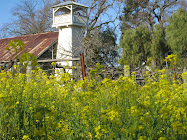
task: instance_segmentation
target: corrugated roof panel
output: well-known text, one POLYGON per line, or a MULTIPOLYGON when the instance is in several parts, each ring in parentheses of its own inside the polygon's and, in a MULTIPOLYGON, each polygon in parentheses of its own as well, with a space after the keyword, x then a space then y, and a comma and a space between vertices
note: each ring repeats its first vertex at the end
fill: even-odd
POLYGON ((16 53, 11 50, 12 54, 11 54, 7 51, 5 49, 8 45, 9 41, 12 40, 18 39, 22 41, 26 45, 24 50, 19 52, 17 55, 18 58, 23 52, 27 52, 31 53, 37 57, 45 51, 46 51, 46 49, 58 40, 58 32, 49 32, 47 33, 43 33, 31 35, 19 36, 21 37, 8 38, 0 39, 0 61, 10 61, 11 59, 14 60, 16 59, 16 53))

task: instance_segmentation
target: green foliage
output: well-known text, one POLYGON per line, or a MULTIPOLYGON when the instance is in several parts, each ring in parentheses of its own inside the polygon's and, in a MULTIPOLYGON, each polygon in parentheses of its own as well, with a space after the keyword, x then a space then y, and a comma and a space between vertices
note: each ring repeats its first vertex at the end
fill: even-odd
POLYGON ((93 43, 90 44, 89 50, 86 55, 89 61, 85 63, 87 64, 85 65, 95 65, 97 62, 103 64, 101 65, 111 66, 115 65, 117 62, 117 58, 118 54, 116 42, 117 38, 115 33, 113 29, 108 26, 107 25, 106 29, 102 30, 98 30, 100 31, 94 33, 91 38, 90 40, 93 40, 93 43))
POLYGON ((25 45, 21 40, 15 39, 16 40, 12 40, 8 43, 8 47, 5 48, 5 50, 9 51, 10 55, 11 53, 12 55, 11 50, 13 50, 13 52, 15 52, 17 56, 18 51, 20 51, 24 50, 25 46, 25 45))
POLYGON ((169 25, 166 27, 167 37, 167 41, 174 54, 175 54, 182 60, 183 60, 182 64, 185 65, 187 65, 187 63, 184 61, 187 61, 186 56, 187 58, 187 13, 186 11, 182 9, 178 9, 178 11, 171 16, 168 21, 169 21, 169 25))
POLYGON ((96 68, 90 71, 89 73, 89 77, 92 79, 96 79, 100 78, 100 75, 102 75, 102 71, 104 70, 104 66, 99 63, 96 63, 96 68))
POLYGON ((139 26, 139 27, 132 29, 130 29, 126 30, 122 36, 122 38, 120 41, 120 47, 123 48, 122 57, 120 61, 122 65, 126 64, 128 65, 135 66, 139 65, 144 61, 150 56, 151 38, 151 32, 147 26, 139 26))
POLYGON ((118 52, 117 53, 117 49, 116 45, 117 46, 116 42, 117 38, 115 33, 113 29, 111 27, 107 26, 107 28, 103 31, 101 33, 100 37, 102 41, 101 40, 102 48, 100 48, 100 50, 101 54, 97 57, 101 57, 103 58, 99 60, 101 60, 101 63, 100 61, 101 65, 103 61, 104 63, 102 64, 109 64, 109 65, 113 64, 112 65, 116 64, 117 60, 118 52))
POLYGON ((186 11, 180 9, 175 13, 173 14, 169 20, 170 25, 166 27, 166 35, 162 28, 158 24, 154 26, 153 32, 151 32, 149 28, 145 26, 141 26, 133 29, 126 30, 122 36, 122 38, 120 42, 120 47, 124 49, 123 50, 122 57, 119 62, 123 65, 126 64, 131 64, 132 66, 139 65, 142 61, 148 59, 146 58, 151 58, 152 60, 152 68, 155 69, 163 64, 165 55, 169 50, 169 48, 167 44, 168 43, 173 52, 182 60, 182 56, 184 59, 183 58, 183 63, 185 66, 186 57, 187 35, 186 31, 187 25, 186 11), (167 40, 166 42, 166 38, 167 36, 167 40))
POLYGON ((121 16, 122 26, 122 31, 123 31, 130 28, 136 28, 139 26, 144 25, 148 25, 150 28, 152 32, 155 24, 159 24, 159 25, 163 30, 166 22, 167 23, 168 22, 164 19, 167 19, 168 15, 171 15, 176 9, 184 6, 182 0, 140 0, 125 0, 124 3, 124 8, 121 16))
MULTIPOLYGON (((0 139, 32 139, 36 140, 43 139, 53 139, 57 140, 68 139, 114 139, 131 140, 152 139, 159 140, 163 139, 167 140, 177 140, 175 139, 185 140, 186 132, 186 102, 186 83, 181 83, 178 81, 169 82, 167 76, 163 70, 161 75, 157 75, 157 81, 154 77, 150 78, 147 78, 147 83, 143 87, 136 84, 133 79, 126 77, 121 77, 115 81, 106 78, 101 81, 87 80, 74 82, 68 73, 64 73, 60 75, 47 77, 46 73, 41 73, 41 70, 33 71, 32 72, 33 77, 28 81, 29 74, 16 73, 14 77, 11 72, 0 72, 0 139)), ((185 73, 181 76, 186 77, 187 73, 185 73)), ((103 67, 98 64, 98 67, 103 67)))
POLYGON ((152 70, 154 70, 157 68, 162 68, 164 65, 164 60, 165 56, 171 52, 171 51, 178 56, 179 60, 178 65, 182 67, 187 65, 187 38, 187 16, 186 11, 182 9, 178 9, 178 11, 171 16, 167 22, 166 20, 165 13, 172 13, 172 8, 176 9, 177 5, 179 7, 183 4, 177 1, 163 1, 165 0, 154 1, 146 0, 148 1, 136 0, 129 0, 124 2, 125 4, 122 16, 121 15, 122 25, 122 32, 123 32, 120 43, 120 47, 123 48, 122 58, 118 61, 122 65, 126 64, 134 66, 136 65, 140 65, 141 62, 147 60, 148 58, 152 60, 151 62, 152 70), (143 44, 147 44, 146 49, 140 45, 140 39, 143 44), (148 28, 144 30, 140 30, 142 27, 146 27, 147 24, 148 28), (142 34, 142 35, 135 32, 139 30, 142 34), (146 31, 150 32, 148 36, 146 35, 146 31), (136 34, 137 37, 132 38, 136 34), (143 34, 146 38, 142 38, 143 34), (169 26, 168 24, 169 21, 169 26))
MULTIPOLYGON (((22 65, 23 66, 21 69, 23 69, 23 68, 26 69, 28 65, 31 65, 33 70, 34 69, 35 69, 38 64, 37 59, 33 54, 25 52, 23 53, 18 57, 18 54, 19 52, 24 50, 25 49, 25 45, 21 40, 15 39, 17 40, 11 40, 8 44, 9 47, 6 47, 5 50, 9 51, 10 54, 13 55, 12 52, 16 53, 16 61, 19 60, 19 61, 22 65), (30 63, 32 64, 29 64, 30 63)), ((14 67, 16 67, 20 69, 19 65, 14 67)))
POLYGON ((152 34, 151 47, 150 52, 151 50, 152 64, 152 68, 155 69, 157 68, 155 67, 162 66, 163 62, 164 62, 165 54, 169 51, 168 47, 166 43, 165 36, 165 34, 160 26, 158 24, 154 26, 154 29, 152 34))
POLYGON ((181 54, 186 48, 187 50, 187 12, 185 11, 186 10, 180 9, 170 17, 168 21, 169 21, 169 26, 166 27, 167 37, 168 44, 169 44, 174 53, 179 54, 181 54))
POLYGON ((149 0, 144 1, 134 0, 125 0, 125 5, 123 11, 122 17, 121 18, 123 19, 121 19, 123 23, 122 24, 122 28, 126 30, 127 29, 131 28, 135 28, 138 27, 138 26, 143 24, 146 19, 148 15, 147 13, 144 13, 141 11, 143 7, 145 10, 147 6, 148 8, 149 2, 149 0))
POLYGON ((19 62, 23 64, 25 68, 28 66, 29 62, 31 62, 31 65, 34 70, 38 64, 37 59, 33 54, 29 53, 24 53, 22 54, 21 54, 19 58, 19 62))

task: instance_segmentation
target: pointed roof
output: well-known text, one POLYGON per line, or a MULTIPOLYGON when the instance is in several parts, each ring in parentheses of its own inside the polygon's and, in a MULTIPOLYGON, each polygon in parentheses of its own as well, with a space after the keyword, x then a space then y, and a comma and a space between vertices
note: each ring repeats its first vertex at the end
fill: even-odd
POLYGON ((68 5, 76 5, 87 8, 89 7, 72 1, 67 1, 67 2, 62 3, 52 6, 52 8, 54 8, 68 5))
POLYGON ((21 36, 17 37, 9 38, 0 39, 0 62, 10 61, 10 59, 15 60, 16 58, 16 53, 12 53, 12 55, 4 48, 8 47, 8 42, 9 44, 10 40, 14 40, 16 39, 21 40, 24 44, 25 42, 25 49, 17 54, 18 58, 22 53, 26 52, 31 53, 38 58, 41 54, 42 54, 55 43, 57 42, 58 38, 58 32, 50 32, 46 33, 42 33, 30 35, 21 36))

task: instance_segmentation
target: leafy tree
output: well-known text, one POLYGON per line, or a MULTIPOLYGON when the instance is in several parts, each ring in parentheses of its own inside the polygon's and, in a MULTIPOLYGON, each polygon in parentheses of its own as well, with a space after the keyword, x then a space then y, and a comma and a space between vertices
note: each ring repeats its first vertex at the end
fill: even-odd
POLYGON ((101 51, 101 55, 99 56, 104 56, 103 59, 105 63, 111 66, 114 66, 116 64, 118 55, 117 47, 115 46, 117 46, 116 41, 117 41, 117 37, 116 34, 115 34, 113 29, 108 26, 107 27, 101 34, 102 48, 100 51, 101 51))
POLYGON ((24 68, 26 69, 29 64, 30 61, 32 63, 30 64, 32 67, 32 69, 35 69, 36 68, 38 64, 37 59, 33 54, 25 52, 26 53, 21 54, 19 57, 19 62, 23 64, 24 68))
MULTIPOLYGON (((30 61, 31 63, 31 65, 34 70, 38 64, 37 59, 33 54, 25 52, 24 48, 25 50, 25 45, 21 40, 15 39, 16 40, 12 40, 8 43, 8 47, 5 48, 5 50, 7 50, 11 56, 10 59, 11 59, 10 61, 12 64, 11 68, 13 66, 15 59, 16 61, 16 65, 17 63, 18 59, 21 65, 22 65, 24 69, 26 69, 30 61), (22 53, 19 57, 19 53, 22 51, 24 51, 24 53, 22 53)), ((20 70, 22 71, 21 68, 20 70)))
POLYGON ((129 29, 125 31, 124 32, 120 41, 120 47, 123 48, 122 56, 119 62, 122 64, 120 65, 125 65, 123 64, 134 66, 132 67, 138 66, 144 61, 151 58, 152 68, 153 70, 157 68, 155 67, 161 66, 163 65, 165 56, 169 49, 166 43, 165 35, 161 27, 158 24, 154 26, 154 29, 152 33, 150 29, 148 26, 143 25, 133 29, 129 29))
MULTIPOLYGON (((125 0, 125 4, 122 16, 121 15, 122 27, 122 32, 123 32, 121 40, 120 47, 123 48, 123 52, 121 60, 120 59, 121 64, 125 62, 127 64, 135 65, 139 65, 142 60, 146 60, 147 58, 151 58, 152 62, 152 68, 154 69, 159 66, 162 66, 164 62, 164 58, 167 53, 169 50, 166 40, 165 25, 166 27, 167 23, 168 16, 172 14, 175 9, 176 9, 183 6, 184 1, 182 0, 125 0), (138 52, 136 49, 133 49, 133 45, 136 48, 134 44, 138 44, 139 40, 137 39, 133 39, 131 35, 133 34, 136 29, 137 31, 139 26, 145 26, 147 25, 148 26, 148 30, 150 29, 149 34, 150 32, 150 37, 148 37, 149 43, 149 49, 149 53, 144 55, 142 55, 142 51, 138 52), (130 34, 130 36, 127 35, 130 34)), ((142 34, 144 34, 145 31, 142 31, 142 34)))
POLYGON ((15 58, 13 58, 15 55, 16 59, 18 59, 17 54, 21 51, 25 49, 25 45, 21 40, 15 39, 16 40, 12 40, 8 43, 8 47, 5 48, 5 50, 7 50, 11 56, 10 60, 11 58, 11 60, 15 58))
POLYGON ((93 34, 95 35, 91 38, 94 40, 95 40, 91 45, 92 48, 89 50, 92 50, 92 55, 90 52, 90 60, 87 62, 89 62, 93 65, 94 64, 99 63, 105 66, 114 67, 114 66, 117 62, 117 58, 118 54, 116 46, 117 45, 116 42, 117 38, 115 32, 114 34, 114 29, 113 31, 108 25, 106 29, 102 31, 98 31, 98 32, 93 34))
POLYGON ((122 30, 129 28, 134 28, 138 26, 143 24, 147 24, 151 29, 153 31, 155 22, 156 23, 160 23, 159 24, 162 29, 164 29, 164 25, 167 20, 168 15, 174 13, 172 12, 176 10, 175 9, 182 6, 185 2, 184 0, 125 0, 125 4, 122 16, 121 15, 122 26, 122 30))
POLYGON ((147 7, 149 3, 149 0, 125 0, 125 5, 123 11, 123 15, 122 13, 121 19, 123 23, 122 22, 123 26, 123 29, 134 28, 138 26, 143 24, 146 19, 146 15, 144 10, 143 9, 147 7))
POLYGON ((123 48, 122 56, 119 62, 123 65, 125 64, 130 65, 133 67, 134 67, 141 64, 144 61, 150 56, 151 37, 151 32, 148 26, 140 26, 138 27, 133 29, 129 29, 124 32, 120 41, 120 47, 123 48))
POLYGON ((150 53, 151 51, 152 64, 152 68, 155 69, 157 68, 155 67, 161 66, 162 66, 162 65, 164 61, 164 57, 165 59, 166 54, 169 50, 169 49, 166 43, 165 34, 160 26, 158 24, 154 26, 154 29, 152 33, 151 46, 150 53))
POLYGON ((181 59, 182 60, 181 63, 183 63, 184 66, 187 65, 187 12, 183 9, 178 9, 178 11, 172 15, 169 19, 169 24, 166 28, 167 36, 167 41, 172 50, 172 52, 178 56, 179 60, 181 59))

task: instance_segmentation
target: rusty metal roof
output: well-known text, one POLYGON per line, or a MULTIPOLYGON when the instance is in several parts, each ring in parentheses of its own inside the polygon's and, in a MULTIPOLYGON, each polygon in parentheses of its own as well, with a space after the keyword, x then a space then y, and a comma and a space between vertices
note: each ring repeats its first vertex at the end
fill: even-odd
POLYGON ((4 48, 8 47, 8 44, 10 40, 14 40, 16 39, 21 40, 24 44, 25 42, 25 49, 21 51, 17 54, 17 58, 18 57, 24 52, 32 53, 33 55, 37 57, 37 58, 47 50, 50 46, 56 42, 57 42, 58 38, 58 32, 50 32, 46 33, 42 33, 30 35, 21 36, 17 37, 9 38, 0 39, 0 62, 14 60, 16 59, 16 53, 13 53, 11 54, 4 48))

